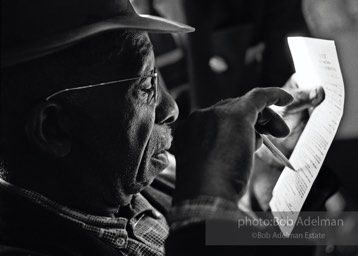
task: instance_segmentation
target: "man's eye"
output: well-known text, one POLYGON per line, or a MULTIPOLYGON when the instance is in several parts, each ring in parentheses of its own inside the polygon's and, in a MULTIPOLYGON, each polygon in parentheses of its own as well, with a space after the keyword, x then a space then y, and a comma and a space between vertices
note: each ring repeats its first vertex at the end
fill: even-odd
POLYGON ((147 81, 142 84, 142 88, 140 89, 145 90, 152 90, 154 86, 153 85, 151 82, 152 81, 147 81))
POLYGON ((141 81, 141 89, 144 90, 152 90, 154 87, 153 78, 149 77, 145 78, 141 81))
POLYGON ((154 96, 155 87, 152 82, 152 79, 150 78, 148 78, 144 80, 141 86, 141 90, 147 94, 148 94, 148 99, 152 99, 154 96))

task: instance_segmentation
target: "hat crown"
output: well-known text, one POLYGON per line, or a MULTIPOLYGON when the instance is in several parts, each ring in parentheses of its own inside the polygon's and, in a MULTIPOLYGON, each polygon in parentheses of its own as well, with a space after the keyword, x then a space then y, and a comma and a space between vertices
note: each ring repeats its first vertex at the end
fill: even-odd
POLYGON ((2 48, 16 48, 16 46, 43 38, 47 38, 57 34, 64 33, 97 21, 104 20, 116 16, 121 15, 125 16, 130 15, 137 15, 128 0, 1 0, 2 5, 1 26, 2 48))
POLYGON ((147 15, 140 15, 135 12, 129 0, 1 0, 2 7, 1 28, 1 68, 4 68, 45 56, 62 50, 91 37, 107 32, 121 30, 125 29, 155 33, 186 33, 194 31, 194 28, 188 26, 177 22, 158 17, 147 15))

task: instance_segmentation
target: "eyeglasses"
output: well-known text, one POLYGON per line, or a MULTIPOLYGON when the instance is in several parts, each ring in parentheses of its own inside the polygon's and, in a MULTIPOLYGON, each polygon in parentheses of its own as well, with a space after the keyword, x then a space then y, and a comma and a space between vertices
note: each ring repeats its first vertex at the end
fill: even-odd
POLYGON ((108 85, 112 85, 124 82, 137 80, 139 79, 152 78, 151 82, 152 86, 154 89, 154 93, 153 98, 154 96, 154 102, 157 102, 158 80, 158 74, 156 66, 151 72, 151 74, 137 77, 124 79, 120 80, 117 80, 95 84, 87 85, 76 87, 64 89, 56 92, 47 97, 46 100, 47 101, 58 95, 66 92, 75 91, 79 90, 93 88, 108 85))

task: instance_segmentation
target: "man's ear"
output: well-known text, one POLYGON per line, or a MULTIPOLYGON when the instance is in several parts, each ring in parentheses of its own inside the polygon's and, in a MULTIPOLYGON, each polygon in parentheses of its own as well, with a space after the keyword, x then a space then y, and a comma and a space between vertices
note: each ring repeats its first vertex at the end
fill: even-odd
POLYGON ((26 123, 26 133, 30 141, 41 150, 46 153, 55 157, 66 157, 71 151, 72 143, 70 134, 71 128, 70 121, 59 104, 50 101, 46 101, 38 104, 32 111, 26 123))

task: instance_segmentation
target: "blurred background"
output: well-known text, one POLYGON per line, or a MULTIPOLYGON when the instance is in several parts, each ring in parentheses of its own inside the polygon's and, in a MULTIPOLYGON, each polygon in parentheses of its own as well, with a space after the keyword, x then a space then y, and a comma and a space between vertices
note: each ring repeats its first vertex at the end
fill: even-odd
MULTIPOLYGON (((174 35, 151 34, 150 36, 155 48, 156 59, 161 75, 162 81, 177 101, 180 109, 179 121, 187 117, 192 110, 209 106, 222 99, 240 96, 255 87, 282 86, 295 71, 287 43, 287 36, 304 36, 334 40, 336 45, 345 84, 345 110, 338 132, 326 158, 323 169, 328 169, 336 176, 339 189, 326 203, 326 210, 334 212, 345 211, 358 211, 358 166, 354 160, 358 155, 358 0, 208 0, 131 0, 138 12, 157 15, 188 24, 196 28, 196 32, 187 35, 179 34, 174 35)), ((337 246, 318 247, 315 255, 358 255, 358 248, 337 246)), ((352 223, 353 229, 358 231, 358 223, 352 223)))

